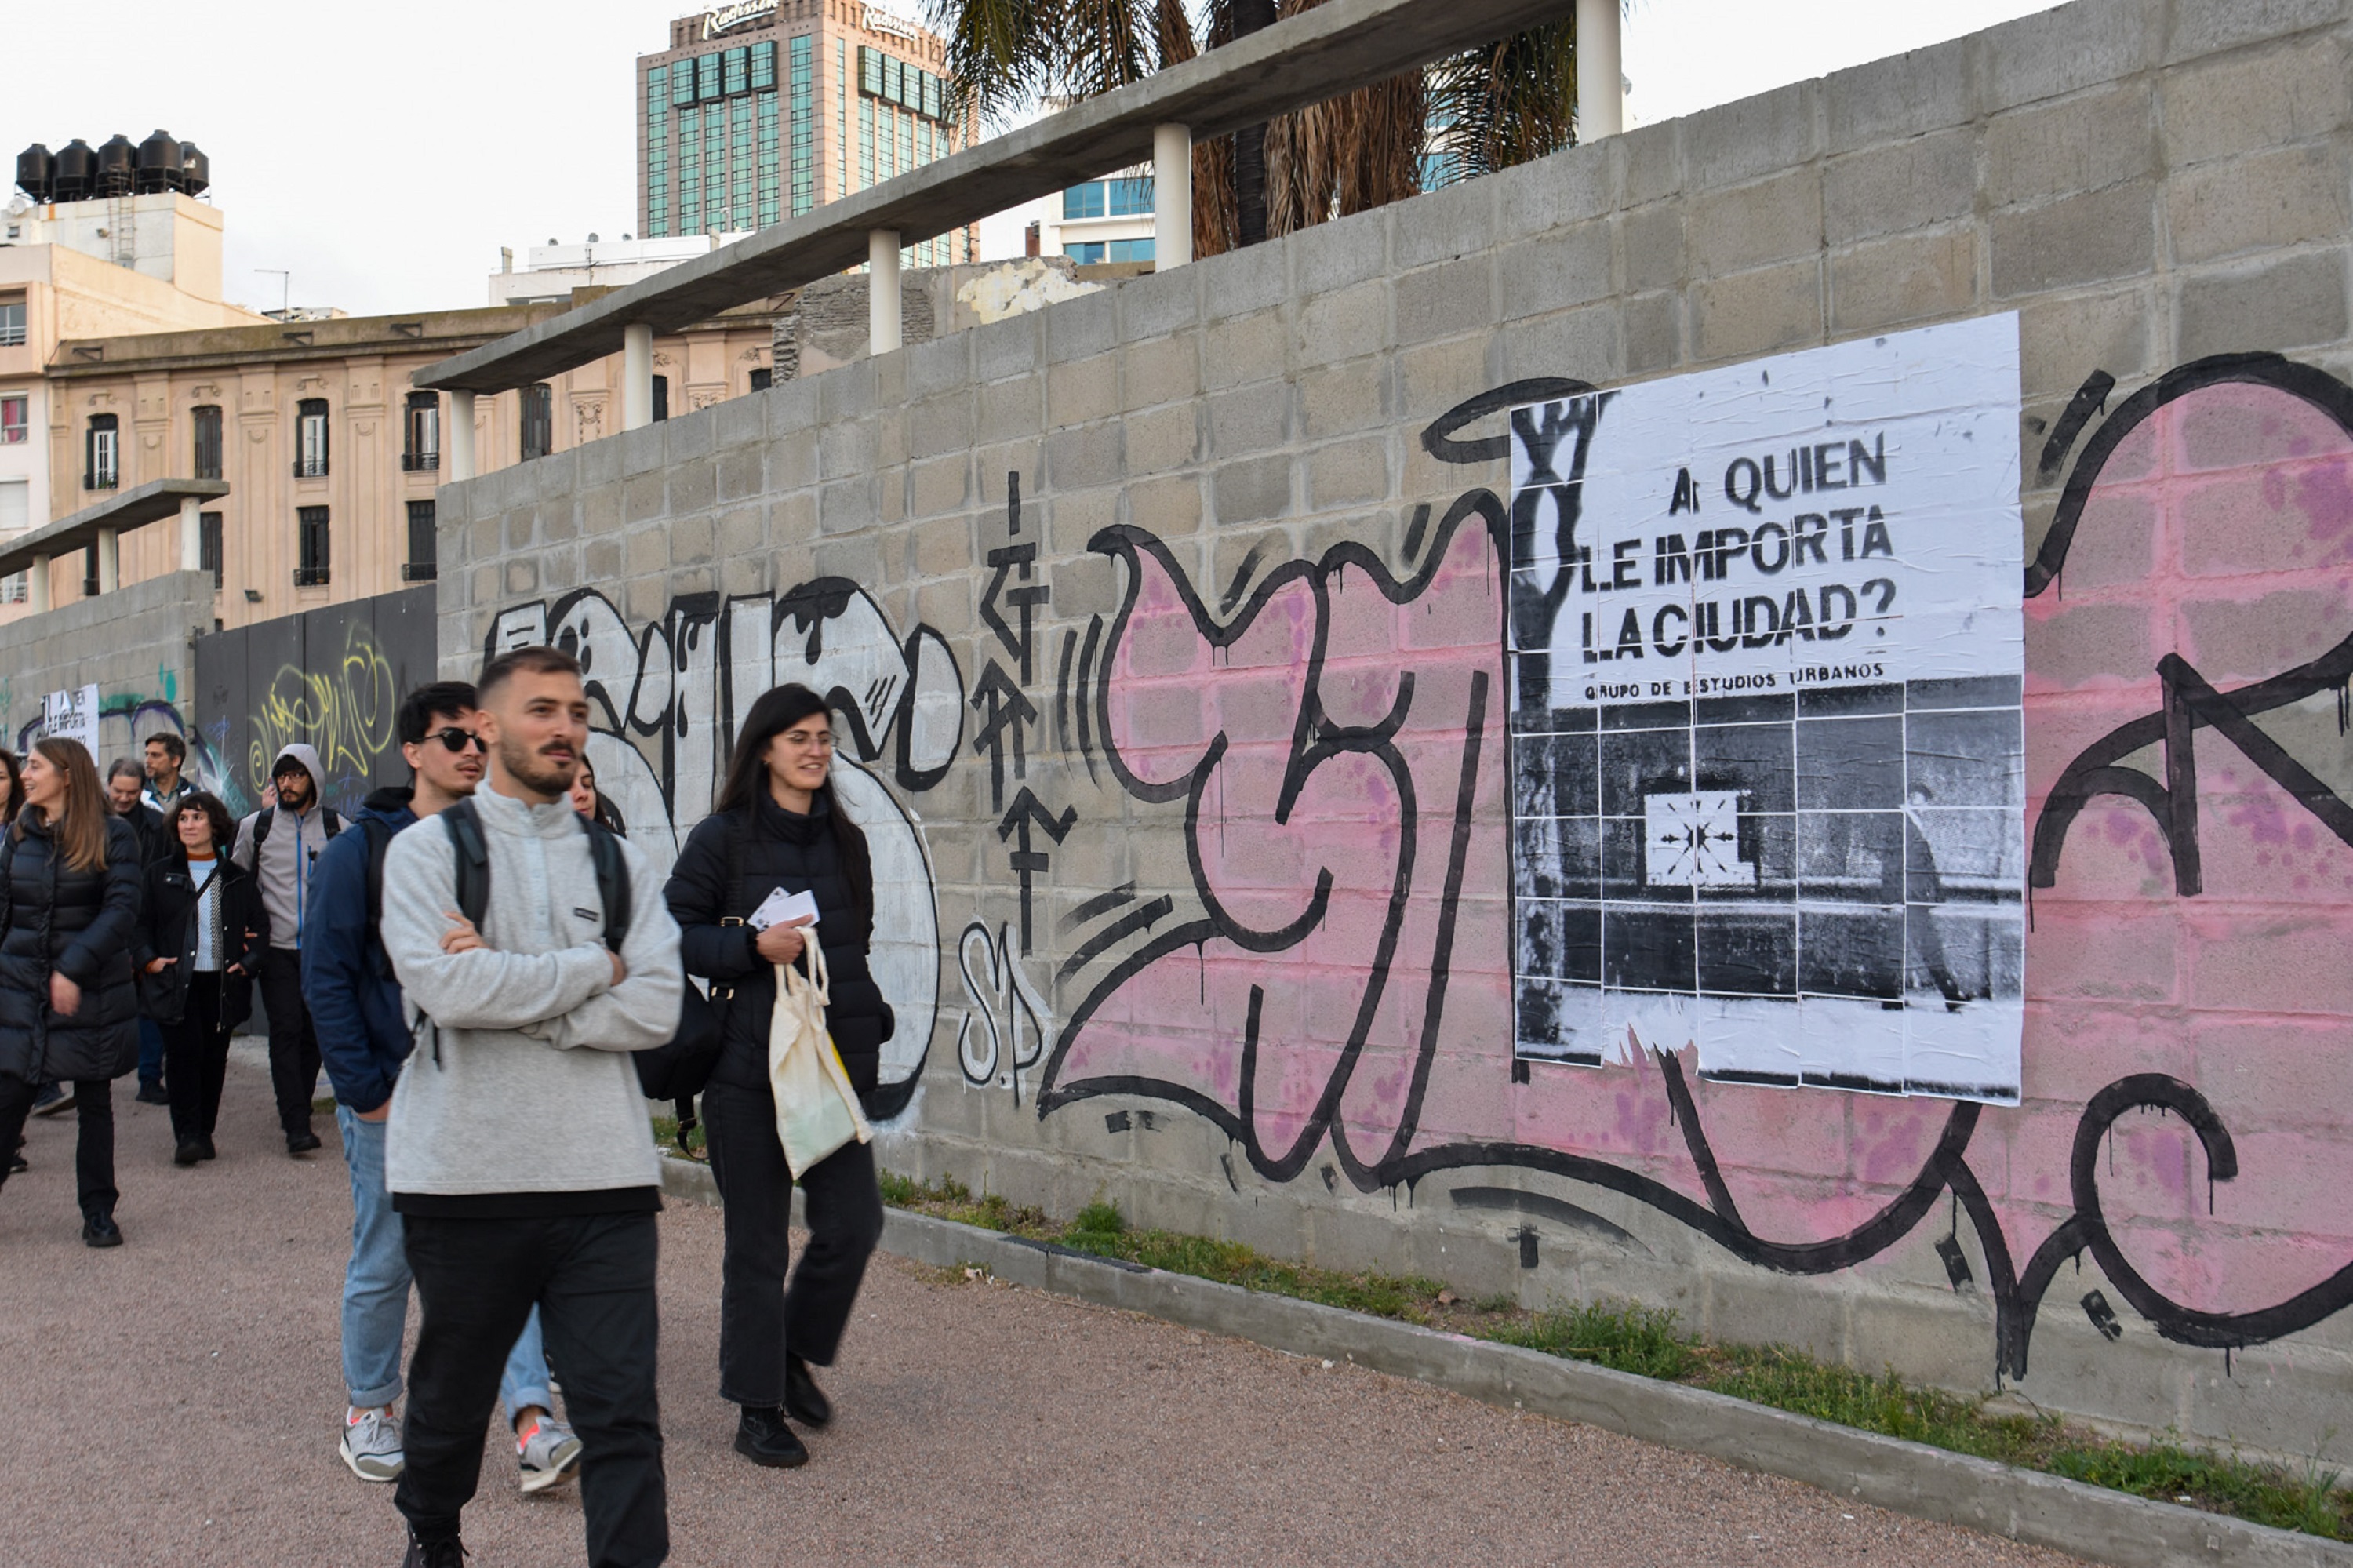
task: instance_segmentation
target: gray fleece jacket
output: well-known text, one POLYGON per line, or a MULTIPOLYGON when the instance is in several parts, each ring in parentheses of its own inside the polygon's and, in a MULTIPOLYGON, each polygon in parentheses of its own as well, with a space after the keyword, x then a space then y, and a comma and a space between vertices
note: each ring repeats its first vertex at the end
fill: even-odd
POLYGON ((628 978, 617 987, 603 937, 603 911, 586 832, 566 800, 530 807, 486 784, 473 796, 489 856, 490 897, 480 930, 488 948, 452 955, 439 946, 456 908, 455 854, 445 824, 429 817, 394 837, 384 868, 382 938, 420 1034, 392 1094, 385 1150, 386 1187, 395 1193, 460 1195, 584 1192, 659 1186, 659 1168, 644 1101, 628 1053, 666 1044, 677 1031, 682 986, 679 933, 640 852, 622 842, 632 885, 632 916, 621 952, 628 978))
POLYGON ((307 770, 312 781, 311 804, 298 817, 280 809, 274 811, 270 832, 257 851, 253 842, 259 811, 247 816, 238 825, 231 859, 257 877, 265 910, 269 915, 272 948, 298 949, 302 914, 307 904, 311 871, 329 841, 323 801, 324 771, 313 747, 298 742, 284 747, 271 763, 270 774, 274 778, 280 762, 290 756, 307 770))

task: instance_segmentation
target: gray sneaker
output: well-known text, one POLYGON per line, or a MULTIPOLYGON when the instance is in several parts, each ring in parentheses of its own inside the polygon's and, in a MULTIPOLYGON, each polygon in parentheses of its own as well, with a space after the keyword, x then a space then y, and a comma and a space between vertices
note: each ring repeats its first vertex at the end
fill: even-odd
POLYGON ((520 1491, 528 1496, 563 1484, 575 1478, 584 1444, 567 1424, 544 1415, 518 1442, 520 1491))
POLYGON ((339 1445, 341 1456, 353 1473, 364 1482, 385 1483, 396 1481, 405 1467, 405 1455, 398 1425, 379 1408, 347 1414, 347 1422, 339 1445))

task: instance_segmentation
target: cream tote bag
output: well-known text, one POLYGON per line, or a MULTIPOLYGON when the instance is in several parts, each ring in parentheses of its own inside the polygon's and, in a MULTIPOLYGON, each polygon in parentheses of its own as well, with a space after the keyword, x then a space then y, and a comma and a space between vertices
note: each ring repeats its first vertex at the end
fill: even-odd
POLYGON ((845 1068, 827 1029, 825 1010, 829 1001, 829 980, 820 944, 811 938, 802 949, 811 975, 805 980, 800 964, 776 965, 776 1001, 772 1016, 768 1057, 778 1134, 790 1171, 797 1180, 814 1165, 853 1140, 867 1144, 872 1136, 845 1068))

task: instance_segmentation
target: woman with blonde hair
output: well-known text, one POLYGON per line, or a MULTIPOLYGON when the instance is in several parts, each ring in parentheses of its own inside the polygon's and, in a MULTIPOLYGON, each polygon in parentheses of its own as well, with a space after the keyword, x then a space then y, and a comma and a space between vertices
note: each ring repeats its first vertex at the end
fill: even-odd
POLYGON ((137 1001, 132 957, 140 906, 142 866, 131 825, 111 812, 89 751, 75 740, 48 736, 34 743, 22 764, 23 809, 0 839, 0 1148, 14 1148, 41 1080, 72 1081, 79 1117, 77 1169, 84 1242, 93 1247, 120 1246, 123 1237, 116 1224, 111 1080, 134 1070, 138 1057, 137 1001))

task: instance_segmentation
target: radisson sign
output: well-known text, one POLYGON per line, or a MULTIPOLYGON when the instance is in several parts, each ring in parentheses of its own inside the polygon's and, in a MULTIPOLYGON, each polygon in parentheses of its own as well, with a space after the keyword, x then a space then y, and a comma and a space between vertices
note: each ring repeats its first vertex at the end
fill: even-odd
POLYGON ((737 3, 708 10, 704 15, 701 37, 707 39, 733 30, 765 16, 773 15, 779 9, 780 0, 741 0, 737 3))

